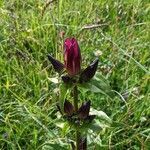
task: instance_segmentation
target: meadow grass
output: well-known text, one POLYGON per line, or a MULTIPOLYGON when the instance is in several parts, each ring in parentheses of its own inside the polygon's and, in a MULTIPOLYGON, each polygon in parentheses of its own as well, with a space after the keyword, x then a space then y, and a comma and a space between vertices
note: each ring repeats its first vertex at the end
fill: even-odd
POLYGON ((95 1, 89 0, 54 0, 48 4, 46 1, 38 0, 7 0, 9 1, 1 0, 0 3, 0 149, 4 150, 8 149, 12 150, 23 149, 27 150, 56 149, 60 150, 68 149, 67 144, 68 141, 63 133, 56 125, 56 102, 53 97, 53 92, 55 85, 49 81, 48 77, 54 77, 55 73, 47 59, 47 54, 50 53, 57 58, 63 61, 62 52, 63 54, 63 38, 74 37, 78 39, 81 50, 83 62, 82 66, 87 66, 91 60, 95 58, 94 52, 99 50, 103 53, 99 57, 100 61, 98 70, 109 82, 116 96, 111 99, 101 94, 97 94, 89 93, 89 99, 91 99, 93 107, 103 111, 111 118, 113 123, 107 128, 97 133, 90 144, 89 149, 93 150, 106 149, 115 149, 120 150, 124 149, 137 150, 150 150, 150 55, 150 4, 148 0, 118 0, 114 1, 96 0, 95 1), (60 36, 61 32, 65 33, 64 37, 60 36))

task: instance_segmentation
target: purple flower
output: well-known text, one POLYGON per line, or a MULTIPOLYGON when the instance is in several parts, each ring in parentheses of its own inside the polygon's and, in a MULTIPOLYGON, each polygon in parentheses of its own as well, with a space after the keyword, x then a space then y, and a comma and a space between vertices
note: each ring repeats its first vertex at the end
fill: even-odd
POLYGON ((69 75, 72 76, 76 75, 80 73, 81 68, 80 63, 81 65, 81 56, 79 47, 76 39, 74 38, 67 38, 64 43, 64 59, 65 67, 69 75))
POLYGON ((64 42, 64 64, 63 64, 58 60, 57 60, 50 55, 48 55, 48 58, 53 66, 56 72, 61 73, 62 73, 65 68, 68 74, 66 76, 62 76, 62 80, 67 84, 72 83, 77 81, 77 82, 81 83, 90 81, 91 78, 95 75, 98 65, 98 58, 93 61, 85 70, 81 71, 81 58, 80 49, 77 40, 74 38, 67 38, 64 42), (77 80, 72 80, 75 75, 79 75, 79 79, 78 77, 77 80))

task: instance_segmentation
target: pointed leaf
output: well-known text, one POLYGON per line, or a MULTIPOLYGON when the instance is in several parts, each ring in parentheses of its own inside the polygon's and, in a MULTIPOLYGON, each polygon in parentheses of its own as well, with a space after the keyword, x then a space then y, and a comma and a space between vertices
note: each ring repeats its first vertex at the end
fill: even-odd
POLYGON ((59 61, 54 58, 49 54, 48 53, 48 58, 51 63, 53 66, 56 72, 61 73, 62 72, 64 68, 64 64, 63 64, 59 61))
POLYGON ((79 81, 80 83, 87 82, 91 79, 92 79, 96 72, 98 65, 98 60, 99 62, 98 58, 95 60, 84 70, 83 71, 80 75, 79 81))
POLYGON ((99 118, 101 120, 105 121, 105 122, 110 124, 111 123, 111 119, 109 118, 105 112, 96 110, 96 109, 91 108, 90 114, 92 115, 96 115, 98 119, 99 118))
POLYGON ((72 116, 74 112, 74 108, 72 104, 67 100, 65 100, 64 105, 64 113, 68 116, 72 116))
POLYGON ((62 112, 63 112, 64 104, 64 102, 66 98, 68 92, 68 88, 69 88, 66 84, 62 83, 61 85, 60 83, 59 90, 60 88, 59 101, 59 105, 62 112))
POLYGON ((83 103, 79 109, 78 112, 78 117, 81 119, 86 119, 89 115, 90 106, 91 102, 89 101, 84 103, 83 103))

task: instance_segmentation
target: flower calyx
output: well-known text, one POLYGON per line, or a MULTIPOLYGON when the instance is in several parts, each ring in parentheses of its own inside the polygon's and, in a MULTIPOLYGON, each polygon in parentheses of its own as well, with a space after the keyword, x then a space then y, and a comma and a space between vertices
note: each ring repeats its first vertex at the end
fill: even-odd
POLYGON ((77 112, 75 112, 74 105, 73 107, 72 103, 67 100, 65 100, 64 105, 64 113, 60 113, 65 115, 63 116, 68 119, 67 120, 75 123, 76 124, 81 125, 85 122, 87 122, 91 123, 94 119, 97 116, 93 115, 89 115, 90 110, 90 106, 91 102, 89 101, 82 103, 81 107, 79 108, 77 112))

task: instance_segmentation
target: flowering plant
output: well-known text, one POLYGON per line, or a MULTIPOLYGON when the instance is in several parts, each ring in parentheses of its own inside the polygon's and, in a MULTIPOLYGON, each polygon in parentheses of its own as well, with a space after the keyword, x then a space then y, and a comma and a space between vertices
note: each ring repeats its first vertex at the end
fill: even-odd
POLYGON ((76 134, 75 138, 76 144, 72 143, 72 149, 81 150, 86 150, 87 148, 87 142, 86 133, 81 129, 89 128, 89 126, 93 121, 96 116, 95 114, 90 114, 90 110, 91 102, 90 100, 82 102, 82 103, 79 108, 80 101, 79 100, 79 92, 78 87, 83 86, 88 86, 88 82, 93 78, 97 70, 99 59, 97 58, 88 66, 84 69, 81 68, 81 64, 82 60, 79 46, 77 40, 74 38, 67 38, 64 42, 64 63, 61 62, 52 57, 49 53, 48 58, 56 72, 59 73, 60 76, 64 86, 67 87, 69 86, 71 91, 71 99, 73 98, 73 101, 65 99, 67 98, 64 96, 66 92, 67 94, 67 88, 62 89, 60 85, 60 91, 64 92, 60 93, 59 100, 57 107, 62 116, 70 125, 74 127, 74 130, 76 134))

